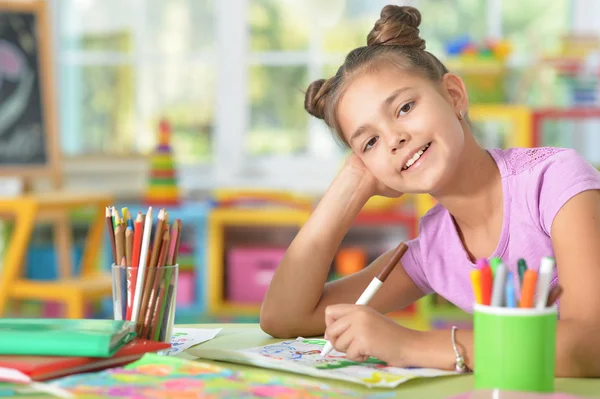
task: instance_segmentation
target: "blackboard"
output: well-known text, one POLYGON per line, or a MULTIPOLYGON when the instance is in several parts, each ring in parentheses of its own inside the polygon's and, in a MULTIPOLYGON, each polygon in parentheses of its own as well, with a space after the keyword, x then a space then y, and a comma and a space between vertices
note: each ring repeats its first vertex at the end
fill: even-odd
POLYGON ((46 6, 45 1, 12 1, 0 0, 0 170, 1 174, 28 175, 27 171, 41 173, 55 167, 57 154, 53 99, 51 84, 52 59, 49 49, 49 36, 46 6))

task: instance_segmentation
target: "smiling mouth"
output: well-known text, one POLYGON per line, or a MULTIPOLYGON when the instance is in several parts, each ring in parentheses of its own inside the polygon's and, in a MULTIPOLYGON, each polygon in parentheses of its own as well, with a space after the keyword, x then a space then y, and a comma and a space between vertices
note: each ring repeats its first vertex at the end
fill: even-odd
POLYGON ((414 163, 418 161, 418 160, 427 150, 431 145, 431 141, 430 143, 426 144, 423 148, 415 153, 407 162, 402 168, 401 170, 404 171, 410 168, 414 163))

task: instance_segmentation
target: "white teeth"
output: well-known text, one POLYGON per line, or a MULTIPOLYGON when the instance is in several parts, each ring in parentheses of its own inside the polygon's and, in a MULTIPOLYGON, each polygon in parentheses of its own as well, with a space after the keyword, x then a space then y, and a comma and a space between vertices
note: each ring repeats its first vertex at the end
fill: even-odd
POLYGON ((407 162, 403 168, 403 170, 406 170, 407 169, 415 163, 425 151, 429 148, 430 144, 427 144, 427 145, 423 147, 424 148, 420 150, 415 153, 407 162))

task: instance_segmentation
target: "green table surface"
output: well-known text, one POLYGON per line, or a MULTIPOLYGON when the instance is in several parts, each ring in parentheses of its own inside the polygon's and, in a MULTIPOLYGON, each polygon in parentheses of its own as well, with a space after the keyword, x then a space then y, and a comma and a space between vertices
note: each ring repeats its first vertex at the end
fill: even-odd
MULTIPOLYGON (((263 332, 257 324, 186 324, 175 327, 200 328, 210 329, 221 328, 221 332, 213 339, 191 348, 178 356, 187 359, 195 359, 203 362, 215 364, 234 370, 241 370, 253 368, 249 366, 197 358, 194 354, 196 348, 219 348, 240 349, 265 345, 282 341, 271 337, 263 332)), ((467 375, 431 378, 415 379, 402 384, 393 390, 398 398, 422 399, 442 399, 473 391, 473 375, 467 375)), ((600 379, 577 379, 557 378, 554 391, 585 397, 600 398, 600 379)), ((362 392, 385 391, 389 393, 390 389, 372 389, 355 384, 328 379, 318 379, 319 382, 324 382, 330 385, 362 392)), ((299 377, 311 380, 318 380, 313 377, 275 370, 271 370, 275 374, 299 377)), ((498 396, 489 395, 483 398, 498 398, 498 396)), ((501 394, 500 399, 510 398, 501 394)), ((38 394, 34 397, 43 397, 38 394)))
MULTIPOLYGON (((189 349, 180 356, 190 359, 195 359, 194 350, 198 348, 219 348, 240 349, 265 345, 283 341, 279 339, 275 339, 263 332, 257 324, 196 324, 194 325, 180 325, 176 327, 211 328, 222 328, 221 332, 213 339, 189 349)), ((473 375, 468 375, 415 379, 402 384, 393 390, 398 398, 407 398, 416 399, 420 398, 435 399, 441 399, 472 391, 474 384, 473 375)), ((585 397, 600 398, 600 379, 566 378, 556 378, 555 391, 585 397)), ((328 379, 319 379, 320 382, 325 382, 330 385, 347 388, 363 392, 373 392, 373 389, 350 383, 328 379)), ((251 366, 240 365, 202 359, 197 360, 237 370, 249 369, 251 366)), ((293 375, 297 377, 301 375, 272 370, 281 375, 293 375)), ((315 378, 308 376, 301 377, 314 380, 315 378)), ((389 388, 384 390, 389 392, 389 388)))

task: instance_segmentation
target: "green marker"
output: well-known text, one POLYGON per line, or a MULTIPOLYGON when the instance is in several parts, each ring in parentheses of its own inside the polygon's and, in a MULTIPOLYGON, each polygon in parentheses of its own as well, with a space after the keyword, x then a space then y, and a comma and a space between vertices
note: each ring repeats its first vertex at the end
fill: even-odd
POLYGON ((492 276, 495 276, 496 271, 499 264, 500 263, 502 263, 502 259, 497 257, 494 257, 493 259, 492 257, 489 263, 490 266, 492 271, 492 276))
POLYGON ((306 339, 302 341, 302 343, 309 344, 314 344, 318 345, 325 346, 326 340, 322 339, 306 339))
POLYGON ((526 263, 524 259, 522 258, 521 257, 518 261, 518 271, 520 283, 522 285, 525 272, 527 269, 526 263))

